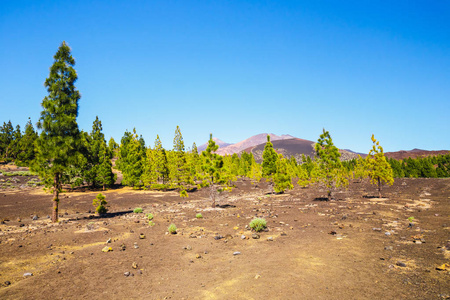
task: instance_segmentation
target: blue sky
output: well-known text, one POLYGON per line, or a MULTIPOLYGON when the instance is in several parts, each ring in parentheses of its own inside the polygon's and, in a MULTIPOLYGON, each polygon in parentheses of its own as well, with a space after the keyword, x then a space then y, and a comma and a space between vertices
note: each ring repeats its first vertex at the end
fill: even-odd
POLYGON ((0 122, 7 121, 24 126, 29 116, 36 124, 41 110, 41 102, 47 93, 43 85, 56 52, 63 40, 71 47, 79 78, 76 85, 81 94, 78 122, 80 129, 90 131, 96 115, 102 120, 105 136, 119 141, 126 129, 131 130, 135 127, 151 146, 158 133, 165 148, 172 149, 176 125, 180 126, 187 147, 206 142, 210 133, 226 142, 236 142, 260 133, 290 134, 297 137, 316 141, 324 128, 329 131, 336 146, 366 153, 371 149, 370 136, 374 134, 386 151, 408 150, 414 148, 433 150, 450 149, 450 1, 143 1, 19 1, 0 1, 0 122))

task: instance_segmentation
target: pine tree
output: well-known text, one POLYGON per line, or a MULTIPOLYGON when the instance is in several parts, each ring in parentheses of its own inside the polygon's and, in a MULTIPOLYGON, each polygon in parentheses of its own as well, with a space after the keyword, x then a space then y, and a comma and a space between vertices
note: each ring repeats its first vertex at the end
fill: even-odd
POLYGON ((25 127, 25 132, 21 139, 19 143, 19 148, 20 150, 17 156, 17 159, 20 164, 23 164, 28 166, 34 158, 35 156, 35 151, 34 144, 38 136, 34 128, 30 119, 29 119, 25 127))
POLYGON ((115 141, 113 137, 111 137, 108 143, 108 147, 110 151, 113 155, 113 157, 117 156, 117 151, 119 148, 119 146, 115 141))
POLYGON ((216 185, 225 183, 221 177, 221 170, 223 167, 223 158, 215 152, 219 147, 212 138, 212 134, 210 134, 210 139, 209 139, 207 148, 202 152, 203 163, 202 168, 205 174, 205 178, 210 188, 210 197, 212 201, 212 207, 215 208, 216 204, 216 199, 218 191, 216 185))
POLYGON ((14 139, 14 128, 10 120, 6 123, 4 122, 2 127, 0 129, 0 157, 6 159, 10 158, 10 153, 11 145, 14 139))
POLYGON ((36 142, 36 158, 33 164, 32 170, 38 172, 39 176, 43 179, 47 187, 51 187, 53 191, 53 199, 54 207, 52 215, 52 222, 58 222, 58 213, 59 195, 63 183, 67 182, 68 178, 64 174, 70 166, 74 164, 78 153, 79 143, 79 131, 76 119, 78 115, 78 102, 80 98, 80 94, 76 89, 74 85, 77 79, 77 74, 74 68, 75 61, 71 55, 71 49, 63 42, 54 57, 54 62, 50 69, 50 73, 44 84, 49 94, 43 99, 42 104, 43 110, 37 127, 42 130, 40 135, 36 142))
POLYGON ((122 152, 122 148, 119 154, 125 156, 119 156, 121 169, 123 177, 123 184, 136 188, 140 188, 142 185, 141 178, 143 171, 143 163, 145 155, 145 148, 143 148, 142 142, 138 138, 138 136, 135 129, 133 129, 133 135, 132 133, 129 140, 126 136, 126 143, 122 152))
POLYGON ((318 168, 316 169, 313 180, 324 184, 327 189, 327 196, 328 200, 331 200, 333 190, 341 186, 347 186, 348 182, 347 175, 340 160, 340 154, 338 148, 334 146, 333 142, 329 133, 323 129, 323 133, 319 137, 318 141, 315 145, 315 152, 316 150, 318 168))
POLYGON ((9 156, 14 160, 16 160, 18 155, 20 152, 20 145, 19 145, 22 138, 22 134, 21 129, 19 124, 15 126, 17 127, 16 128, 13 133, 13 139, 9 146, 9 156))
POLYGON ((269 178, 274 174, 276 173, 276 163, 278 159, 278 156, 276 152, 273 148, 273 144, 270 141, 270 137, 271 136, 267 135, 267 141, 265 146, 264 149, 262 157, 263 158, 262 167, 262 173, 263 177, 269 178))
POLYGON ((366 159, 367 171, 372 184, 377 184, 379 197, 380 198, 382 197, 381 192, 381 187, 383 182, 391 186, 394 182, 393 171, 390 165, 387 161, 382 147, 380 146, 378 141, 374 137, 372 134, 371 140, 372 138, 373 146, 368 155, 366 159))
POLYGON ((189 172, 186 167, 186 158, 185 147, 182 135, 178 125, 175 132, 175 136, 173 142, 173 157, 172 155, 174 165, 172 171, 171 169, 171 174, 173 182, 176 185, 180 192, 184 192, 179 195, 186 195, 184 191, 186 190, 186 185, 192 183, 191 177, 189 172))
POLYGON ((284 158, 282 154, 279 154, 278 158, 276 162, 276 172, 273 176, 274 190, 277 193, 283 193, 287 189, 292 189, 293 187, 292 183, 292 179, 289 173, 288 168, 288 163, 287 159, 284 158))
POLYGON ((354 172, 354 177, 360 179, 360 182, 364 179, 368 177, 367 167, 366 160, 364 159, 359 155, 358 154, 358 159, 356 160, 356 164, 354 172))
POLYGON ((96 181, 101 184, 104 191, 108 187, 114 184, 116 177, 112 170, 112 161, 111 163, 112 154, 104 139, 100 146, 99 157, 99 163, 96 174, 96 181))
POLYGON ((258 183, 259 183, 262 177, 262 169, 261 165, 257 163, 253 160, 251 166, 250 171, 248 175, 251 180, 251 183, 255 185, 255 187, 258 187, 258 183))
MULTIPOLYGON (((92 130, 90 134, 87 138, 86 153, 86 157, 88 162, 87 167, 84 173, 84 177, 86 181, 91 184, 94 189, 97 185, 97 179, 99 176, 99 170, 101 162, 104 160, 101 153, 101 148, 106 142, 104 136, 102 132, 102 124, 97 115, 93 123, 92 130)), ((103 155, 107 155, 110 160, 110 154, 105 152, 105 149, 103 155)))

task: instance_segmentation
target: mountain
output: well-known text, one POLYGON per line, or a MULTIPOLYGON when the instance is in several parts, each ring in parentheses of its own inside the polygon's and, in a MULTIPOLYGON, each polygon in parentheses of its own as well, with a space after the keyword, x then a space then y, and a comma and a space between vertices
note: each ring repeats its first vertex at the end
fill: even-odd
MULTIPOLYGON (((314 146, 315 142, 307 140, 296 138, 292 138, 288 139, 277 140, 271 141, 276 152, 281 154, 285 157, 289 158, 293 156, 299 161, 303 153, 304 154, 314 158, 314 146)), ((244 151, 248 153, 252 153, 255 159, 258 163, 262 163, 262 155, 266 142, 265 142, 258 145, 246 148, 244 151)))
POLYGON ((409 157, 414 158, 421 157, 434 156, 441 155, 450 154, 450 150, 441 150, 431 151, 419 149, 415 149, 411 150, 407 150, 407 151, 403 150, 394 152, 385 152, 385 156, 388 158, 393 158, 399 160, 401 159, 405 159, 409 157))
POLYGON ((221 155, 225 155, 227 154, 231 155, 235 153, 239 153, 247 148, 255 146, 261 144, 265 144, 267 140, 267 135, 269 135, 272 141, 291 139, 295 137, 288 135, 284 135, 278 136, 274 134, 261 133, 239 142, 238 143, 229 145, 224 147, 220 147, 216 153, 221 155))
MULTIPOLYGON (((225 142, 220 140, 220 139, 213 137, 213 142, 214 140, 217 146, 218 144, 219 148, 226 147, 232 144, 229 143, 227 143, 225 142)), ((199 153, 203 151, 207 148, 208 144, 208 142, 204 144, 201 144, 203 145, 197 147, 199 153)))

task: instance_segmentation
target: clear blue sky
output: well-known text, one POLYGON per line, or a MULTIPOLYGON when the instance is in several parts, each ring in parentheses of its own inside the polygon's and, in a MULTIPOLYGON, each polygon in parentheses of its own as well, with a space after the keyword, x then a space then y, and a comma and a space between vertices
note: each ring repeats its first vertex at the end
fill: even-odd
POLYGON ((47 93, 43 85, 56 52, 63 40, 72 48, 79 78, 76 85, 81 94, 78 122, 81 129, 89 132, 97 114, 102 122, 105 135, 119 141, 125 130, 135 128, 152 147, 158 133, 165 148, 172 149, 176 125, 180 126, 186 146, 205 143, 210 133, 227 142, 237 142, 259 133, 289 134, 316 142, 323 128, 329 130, 336 146, 366 153, 371 149, 372 132, 387 152, 415 148, 431 150, 450 149, 450 1, 167 1, 6 1, 0 1, 0 122, 7 121, 24 126, 29 116, 36 124, 41 110, 41 102, 47 93))

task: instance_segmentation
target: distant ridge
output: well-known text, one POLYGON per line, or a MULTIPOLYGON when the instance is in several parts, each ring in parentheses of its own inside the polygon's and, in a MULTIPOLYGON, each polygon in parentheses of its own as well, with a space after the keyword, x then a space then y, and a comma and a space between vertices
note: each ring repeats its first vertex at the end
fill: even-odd
POLYGON ((222 155, 231 155, 235 153, 239 153, 245 149, 251 147, 264 143, 265 144, 267 140, 267 135, 269 135, 272 141, 291 139, 295 137, 288 135, 283 135, 279 136, 272 133, 268 134, 269 133, 260 133, 262 134, 255 135, 249 138, 234 144, 229 145, 224 147, 220 147, 216 153, 222 155))
MULTIPOLYGON (((226 143, 226 142, 220 140, 220 139, 213 137, 213 141, 219 146, 219 149, 226 146, 231 145, 230 143, 226 143)), ((203 151, 207 148, 208 144, 209 143, 205 143, 198 147, 197 146, 198 152, 202 152, 203 151)))
POLYGON ((406 150, 402 150, 394 152, 385 152, 385 156, 388 158, 393 158, 399 160, 401 159, 422 157, 433 156, 441 155, 450 154, 450 150, 431 150, 433 151, 419 149, 415 148, 415 149, 404 151, 406 150))

